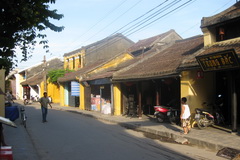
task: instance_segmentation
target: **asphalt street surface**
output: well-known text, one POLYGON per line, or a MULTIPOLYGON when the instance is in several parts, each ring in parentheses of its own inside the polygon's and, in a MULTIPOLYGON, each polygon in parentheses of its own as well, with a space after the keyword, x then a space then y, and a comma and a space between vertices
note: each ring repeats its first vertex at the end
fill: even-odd
MULTIPOLYGON (((68 159, 75 160, 124 160, 136 160, 179 159, 177 160, 186 159, 220 159, 224 159, 216 156, 216 153, 206 150, 190 146, 172 143, 162 142, 156 139, 147 138, 143 133, 124 128, 114 123, 99 120, 79 114, 54 109, 50 109, 47 117, 48 123, 42 123, 41 112, 39 105, 35 103, 35 105, 25 107, 28 118, 27 123, 27 129, 24 131, 28 137, 22 137, 25 139, 22 150, 21 156, 25 156, 25 159, 30 159, 32 158, 42 160, 64 160, 68 159), (25 149, 31 144, 33 146, 31 151, 25 149)), ((19 126, 18 129, 24 129, 23 126, 19 126)), ((20 157, 13 158, 16 160, 20 159, 20 157)), ((11 141, 7 141, 11 144, 11 141)))

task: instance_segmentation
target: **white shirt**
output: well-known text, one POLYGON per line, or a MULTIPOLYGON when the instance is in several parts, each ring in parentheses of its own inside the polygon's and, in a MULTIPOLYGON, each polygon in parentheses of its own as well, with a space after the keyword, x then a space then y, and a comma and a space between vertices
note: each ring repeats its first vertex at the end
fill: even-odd
POLYGON ((183 104, 183 105, 185 109, 183 114, 181 118, 184 119, 190 118, 188 117, 191 115, 190 110, 188 104, 183 104))

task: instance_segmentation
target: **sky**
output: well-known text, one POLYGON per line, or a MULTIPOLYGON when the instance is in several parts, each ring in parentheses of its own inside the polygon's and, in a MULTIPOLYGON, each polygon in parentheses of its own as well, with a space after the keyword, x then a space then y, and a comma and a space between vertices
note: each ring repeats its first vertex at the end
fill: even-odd
POLYGON ((75 50, 100 40, 117 33, 121 33, 134 42, 155 36, 173 29, 183 38, 187 38, 202 34, 202 32, 200 27, 202 18, 212 16, 228 8, 236 3, 236 0, 56 0, 56 4, 50 4, 50 10, 56 9, 58 14, 62 14, 65 16, 60 20, 58 21, 50 19, 50 22, 58 26, 64 26, 64 30, 61 32, 55 32, 50 30, 46 30, 42 33, 47 34, 47 38, 50 52, 47 54, 42 45, 36 45, 31 57, 25 62, 20 62, 21 56, 21 51, 17 50, 18 68, 23 69, 42 63, 44 56, 46 56, 46 60, 57 57, 62 58, 64 54, 75 50))

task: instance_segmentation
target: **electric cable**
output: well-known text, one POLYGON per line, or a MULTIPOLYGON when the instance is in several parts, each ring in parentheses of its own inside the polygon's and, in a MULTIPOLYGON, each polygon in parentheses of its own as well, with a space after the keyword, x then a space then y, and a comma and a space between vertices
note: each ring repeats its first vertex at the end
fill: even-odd
POLYGON ((170 0, 165 0, 165 1, 161 3, 155 7, 148 11, 144 14, 133 20, 122 27, 110 35, 115 35, 113 34, 117 33, 124 28, 134 22, 143 17, 154 10, 162 5, 168 1, 170 0))
POLYGON ((101 31, 99 31, 93 35, 84 42, 83 43, 87 42, 88 41, 103 31, 108 27, 111 25, 117 20, 129 11, 142 1, 143 0, 140 0, 132 6, 127 10, 119 16, 116 18, 111 22, 105 26, 101 29, 99 30, 101 31))
POLYGON ((183 4, 168 12, 160 17, 158 17, 158 18, 143 26, 134 31, 129 33, 130 34, 125 35, 127 36, 131 35, 144 28, 155 22, 160 19, 175 11, 180 8, 191 2, 193 0, 190 0, 188 1, 183 4))
MULTIPOLYGON (((127 37, 132 34, 133 34, 138 31, 153 23, 162 18, 175 11, 180 8, 184 7, 185 6, 192 1, 196 1, 194 0, 188 0, 188 1, 175 8, 161 16, 162 17, 159 17, 156 19, 147 24, 142 27, 138 28, 137 27, 141 26, 139 25, 136 27, 134 28, 137 28, 135 31, 131 32, 127 35, 125 36, 127 37)), ((101 49, 101 48, 106 46, 107 45, 109 44, 104 44, 106 45, 101 46, 98 48, 96 49, 101 49)), ((87 56, 91 56, 88 54, 86 54, 85 57, 87 56)), ((176 1, 178 2, 179 0, 176 1)), ((142 24, 144 24, 143 22, 142 24)))
POLYGON ((169 9, 181 1, 183 0, 176 0, 174 1, 160 9, 160 10, 157 11, 145 18, 141 21, 128 28, 128 29, 120 33, 125 34, 129 32, 140 26, 154 18, 165 11, 169 9), (124 33, 125 31, 126 33, 124 33))

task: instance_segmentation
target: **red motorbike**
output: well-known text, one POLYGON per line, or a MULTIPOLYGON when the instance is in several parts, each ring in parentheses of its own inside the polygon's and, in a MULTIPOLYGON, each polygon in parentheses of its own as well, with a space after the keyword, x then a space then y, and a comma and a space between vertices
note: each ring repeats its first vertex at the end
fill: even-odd
POLYGON ((171 124, 178 124, 180 121, 180 111, 179 109, 175 109, 171 107, 163 106, 154 106, 154 110, 155 110, 154 116, 155 116, 157 121, 161 123, 168 120, 171 124))

